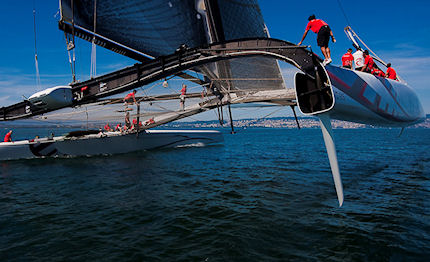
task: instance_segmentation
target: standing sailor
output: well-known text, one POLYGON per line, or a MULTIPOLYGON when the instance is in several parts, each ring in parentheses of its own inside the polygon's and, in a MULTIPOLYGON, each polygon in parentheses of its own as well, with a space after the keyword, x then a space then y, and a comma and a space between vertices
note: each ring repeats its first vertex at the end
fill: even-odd
POLYGON ((355 70, 359 71, 363 68, 364 64, 364 53, 359 49, 361 48, 356 47, 356 52, 353 53, 354 62, 355 68, 355 70))
POLYGON ((130 93, 125 96, 123 100, 125 102, 126 106, 130 104, 133 104, 133 101, 136 105, 137 103, 135 98, 136 90, 132 90, 134 91, 130 93))
POLYGON ((180 110, 184 111, 185 101, 186 94, 187 90, 187 86, 184 84, 182 84, 182 88, 180 92, 181 92, 180 99, 180 110))
POLYGON ((317 43, 321 48, 321 50, 325 58, 323 64, 326 65, 332 62, 330 51, 329 47, 328 46, 330 35, 334 44, 336 41, 330 28, 327 23, 320 19, 316 19, 315 15, 311 15, 308 19, 308 23, 302 38, 298 45, 301 45, 307 34, 309 30, 311 30, 315 33, 317 34, 317 43))
POLYGON ((354 58, 352 54, 352 50, 353 49, 349 48, 346 53, 342 56, 342 66, 345 68, 352 69, 352 64, 354 60, 354 58))

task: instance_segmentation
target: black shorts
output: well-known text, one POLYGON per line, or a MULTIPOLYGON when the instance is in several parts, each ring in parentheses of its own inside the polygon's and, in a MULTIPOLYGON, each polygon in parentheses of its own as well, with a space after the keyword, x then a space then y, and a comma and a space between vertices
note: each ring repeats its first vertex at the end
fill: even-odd
POLYGON ((318 46, 323 47, 328 47, 328 43, 329 43, 331 29, 330 28, 328 25, 324 25, 326 26, 322 26, 318 32, 317 38, 317 42, 318 46))
POLYGON ((126 101, 124 102, 131 104, 135 103, 134 102, 133 98, 129 98, 124 100, 126 101))

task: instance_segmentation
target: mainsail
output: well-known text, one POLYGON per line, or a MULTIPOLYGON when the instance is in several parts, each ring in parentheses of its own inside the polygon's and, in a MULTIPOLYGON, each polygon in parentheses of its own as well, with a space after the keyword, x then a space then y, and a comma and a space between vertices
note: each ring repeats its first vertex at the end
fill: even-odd
POLYGON ((104 46, 102 39, 118 44, 116 48, 121 49, 126 47, 132 50, 154 57, 171 54, 182 44, 192 48, 201 46, 213 42, 244 38, 267 37, 267 34, 262 16, 256 0, 235 1, 229 0, 171 0, 167 1, 151 0, 102 0, 60 0, 60 7, 61 14, 60 29, 70 33, 80 32, 76 35, 88 40, 97 34, 101 38, 98 44, 104 46))
MULTIPOLYGON (((216 42, 223 42, 235 39, 245 38, 268 37, 268 33, 260 10, 256 0, 172 0, 168 1, 148 0, 144 1, 136 0, 125 1, 115 0, 61 0, 60 6, 61 12, 60 29, 89 41, 96 37, 96 44, 143 62, 149 57, 153 58, 172 54, 181 46, 189 48, 200 47, 216 42)), ((222 62, 195 69, 212 79, 216 78, 221 79, 215 83, 221 89, 227 90, 262 89, 266 90, 285 89, 284 83, 276 60, 272 58, 256 57, 222 62), (263 82, 258 79, 270 79, 263 82)))
POLYGON ((100 37, 96 43, 104 47, 108 43, 113 43, 110 49, 135 58, 133 53, 138 54, 145 54, 152 57, 156 57, 173 53, 182 43, 192 47, 199 46, 207 43, 201 16, 196 12, 195 0, 178 0, 164 1, 148 0, 144 1, 138 0, 102 0, 61 0, 60 5, 61 15, 60 28, 71 34, 74 29, 78 36, 88 40, 92 39, 94 34, 100 37))

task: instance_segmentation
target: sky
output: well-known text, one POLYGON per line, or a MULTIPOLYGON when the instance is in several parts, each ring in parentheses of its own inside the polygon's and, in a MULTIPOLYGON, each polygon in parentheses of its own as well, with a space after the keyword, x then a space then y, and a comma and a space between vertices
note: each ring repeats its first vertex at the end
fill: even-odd
MULTIPOLYGON (((397 0, 387 1, 312 0, 302 1, 274 0, 258 0, 266 24, 272 37, 296 43, 300 41, 307 23, 307 18, 313 14, 327 22, 335 35, 336 43, 330 43, 332 54, 333 64, 341 64, 340 58, 351 45, 342 29, 349 24, 375 53, 385 61, 390 62, 399 75, 415 90, 420 98, 426 113, 430 114, 430 25, 427 20, 430 1, 426 0, 402 1, 397 0), (346 15, 342 13, 341 4, 346 15)), ((34 60, 35 47, 33 23, 33 7, 36 11, 37 50, 42 89, 60 85, 67 85, 71 80, 71 75, 63 32, 58 29, 58 21, 59 17, 57 0, 2 0, 3 11, 0 17, 0 91, 0 106, 6 106, 20 101, 37 91, 34 60)), ((97 74, 107 73, 137 63, 135 61, 99 47, 97 47, 97 74)), ((90 58, 91 44, 85 41, 77 40, 77 75, 80 80, 88 79, 90 72, 90 58)), ((303 44, 312 46, 315 53, 322 55, 316 44, 316 35, 310 32, 303 44)), ((283 113, 288 116, 292 113, 283 113)))

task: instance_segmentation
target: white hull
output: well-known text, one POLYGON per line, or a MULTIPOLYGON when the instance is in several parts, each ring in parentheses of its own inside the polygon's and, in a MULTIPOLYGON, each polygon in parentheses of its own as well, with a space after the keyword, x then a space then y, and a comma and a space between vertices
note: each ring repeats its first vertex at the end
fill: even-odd
POLYGON ((147 130, 139 133, 131 133, 123 134, 119 132, 108 132, 97 134, 93 134, 76 137, 70 137, 62 136, 51 139, 43 138, 31 142, 27 140, 21 141, 0 143, 0 160, 28 159, 31 158, 51 156, 81 156, 104 155, 118 154, 146 150, 176 147, 187 146, 202 146, 220 143, 223 141, 223 135, 218 131, 213 131, 169 130, 147 130))
POLYGON ((333 109, 329 111, 330 117, 334 119, 349 121, 378 126, 384 126, 401 127, 412 125, 423 120, 425 116, 424 111, 420 102, 414 91, 404 82, 378 77, 371 74, 328 65, 327 64, 326 68, 330 77, 335 97, 335 104, 333 109))

